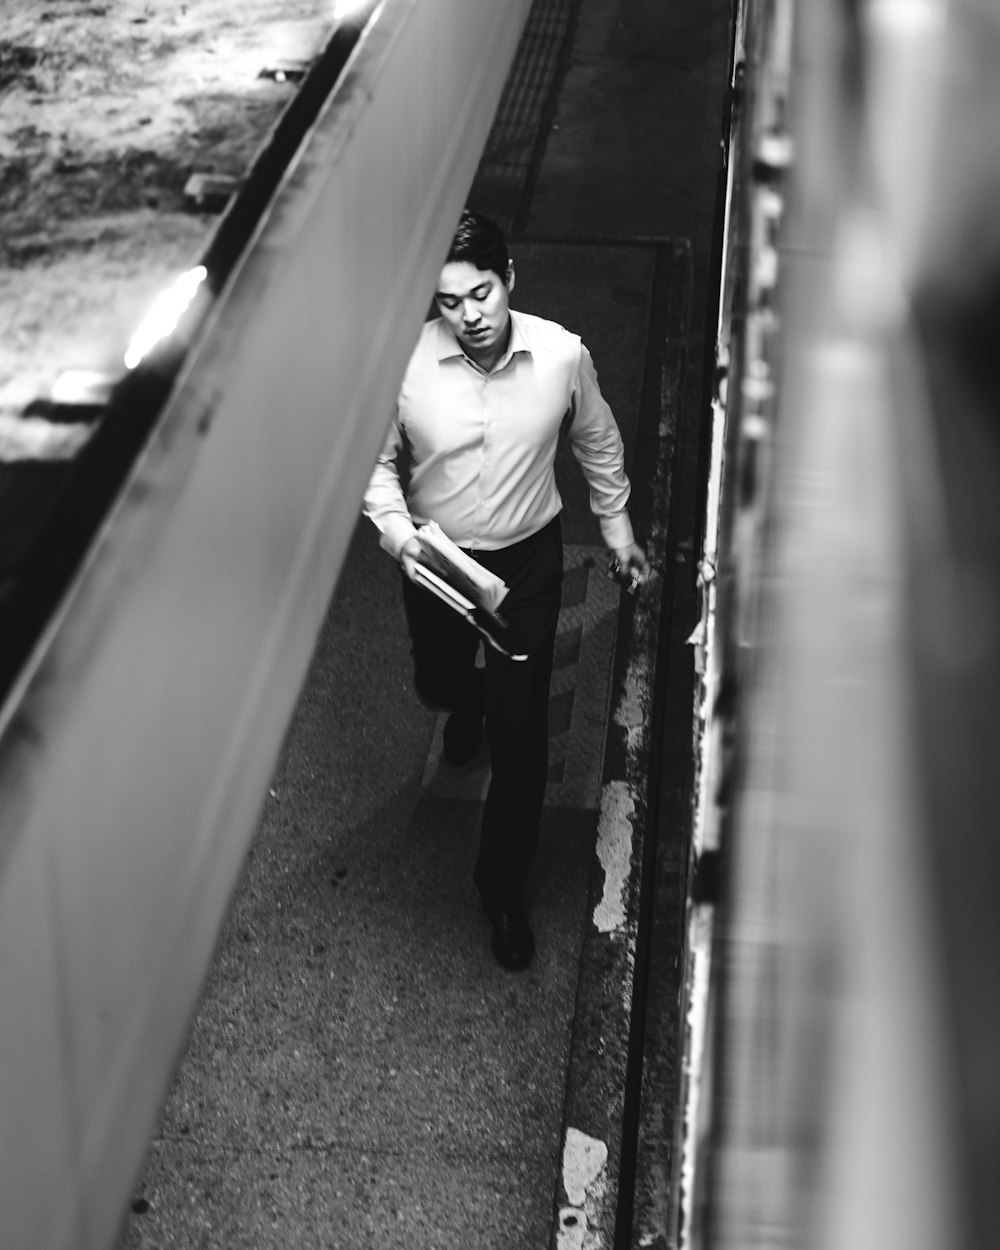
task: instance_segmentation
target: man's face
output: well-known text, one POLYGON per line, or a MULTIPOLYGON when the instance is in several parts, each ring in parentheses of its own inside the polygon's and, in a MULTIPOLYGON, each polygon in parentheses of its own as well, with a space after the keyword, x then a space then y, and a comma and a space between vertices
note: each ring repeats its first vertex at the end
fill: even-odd
POLYGON ((478 361, 497 357, 505 344, 509 322, 509 296, 513 281, 513 268, 509 266, 507 284, 492 270, 479 270, 471 262, 448 262, 441 271, 436 294, 439 311, 469 355, 478 361))

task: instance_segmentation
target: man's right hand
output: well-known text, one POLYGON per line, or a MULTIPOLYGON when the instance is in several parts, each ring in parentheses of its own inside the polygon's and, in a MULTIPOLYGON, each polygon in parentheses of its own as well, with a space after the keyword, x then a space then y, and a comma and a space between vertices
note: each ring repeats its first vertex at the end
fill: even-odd
POLYGON ((415 572, 417 564, 421 562, 422 550, 418 537, 414 536, 406 541, 400 550, 399 561, 405 574, 411 581, 415 580, 415 572))

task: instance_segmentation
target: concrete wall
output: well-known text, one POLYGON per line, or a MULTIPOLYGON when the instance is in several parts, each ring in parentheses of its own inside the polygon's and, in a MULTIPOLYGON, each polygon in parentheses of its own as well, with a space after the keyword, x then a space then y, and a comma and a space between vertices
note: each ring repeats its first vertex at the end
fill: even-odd
POLYGON ((203 329, 152 440, 59 614, 0 716, 0 1200, 4 1250, 105 1247, 112 1242, 183 1039, 358 512, 360 499, 452 231, 481 153, 527 11, 527 0, 386 0, 292 166, 262 225, 203 329))

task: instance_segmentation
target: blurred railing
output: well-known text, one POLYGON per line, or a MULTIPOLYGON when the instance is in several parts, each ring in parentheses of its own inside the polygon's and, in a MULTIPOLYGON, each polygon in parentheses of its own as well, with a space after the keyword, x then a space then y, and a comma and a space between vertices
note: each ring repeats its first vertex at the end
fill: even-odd
POLYGON ((1000 1244, 1000 1020, 996 1003, 1000 954, 1000 432, 1000 230, 996 191, 1000 176, 1000 11, 976 0, 748 0, 738 9, 738 85, 719 342, 717 482, 703 568, 716 610, 705 663, 709 729, 702 853, 721 855, 724 887, 714 910, 710 989, 688 1217, 690 1240, 699 1247, 972 1248, 1000 1244))
POLYGON ((294 154, 267 212, 199 330, 152 436, 0 712, 0 1240, 6 1250, 101 1250, 113 1239, 183 1039, 358 512, 360 499, 527 16, 527 0, 500 5, 468 0, 384 0, 303 144, 294 154))

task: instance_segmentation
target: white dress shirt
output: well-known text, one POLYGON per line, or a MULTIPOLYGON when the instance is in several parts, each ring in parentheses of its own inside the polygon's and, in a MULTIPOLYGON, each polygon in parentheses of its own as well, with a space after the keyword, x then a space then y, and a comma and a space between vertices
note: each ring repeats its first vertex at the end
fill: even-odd
POLYGON ((464 352, 448 324, 440 318, 426 323, 409 362, 399 394, 396 413, 364 498, 364 512, 382 533, 381 545, 396 557, 419 525, 434 520, 456 544, 471 551, 504 548, 541 530, 563 507, 554 476, 554 461, 562 420, 569 418, 568 438, 590 488, 590 503, 608 547, 623 548, 635 540, 626 507, 630 492, 620 431, 600 390, 591 356, 579 338, 554 322, 511 310, 512 330, 507 350, 490 373, 484 373, 464 352), (396 460, 404 439, 409 446, 413 463, 405 498, 396 460))

